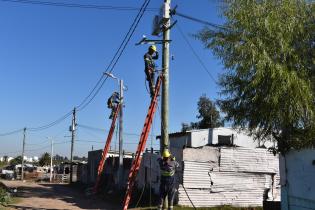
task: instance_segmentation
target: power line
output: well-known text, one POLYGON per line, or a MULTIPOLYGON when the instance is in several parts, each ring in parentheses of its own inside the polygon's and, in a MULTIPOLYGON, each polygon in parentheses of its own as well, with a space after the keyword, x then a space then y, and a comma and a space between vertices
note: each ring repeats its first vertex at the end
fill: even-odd
MULTIPOLYGON (((56 125, 60 123, 64 120, 68 118, 72 113, 72 112, 73 111, 69 112, 56 120, 50 123, 46 124, 42 126, 27 128, 26 130, 34 132, 44 130, 56 125)), ((22 129, 19 129, 4 133, 0 134, 0 137, 5 136, 12 135, 16 133, 18 133, 22 131, 23 131, 24 128, 20 128, 22 129)))
MULTIPOLYGON (((107 132, 110 131, 105 129, 99 128, 98 128, 90 126, 79 124, 77 126, 82 128, 96 131, 103 132, 107 132)), ((125 135, 136 136, 137 136, 137 137, 141 135, 134 133, 130 133, 124 132, 123 134, 125 135)))
MULTIPOLYGON (((111 73, 125 50, 140 21, 144 14, 147 9, 147 7, 151 0, 145 0, 140 9, 123 40, 118 49, 114 55, 107 68, 107 72, 111 73)), ((102 75, 88 95, 78 106, 78 111, 82 111, 83 109, 89 105, 99 92, 103 86, 108 77, 107 75, 104 79, 104 73, 102 75)), ((60 123, 67 118, 72 114, 72 110, 61 117, 54 121, 45 125, 36 127, 31 127, 26 130, 35 132, 47 129, 60 123)), ((47 2, 27 0, 0 0, 1 1, 14 2, 23 3, 42 4, 54 6, 65 6, 74 7, 79 5, 77 4, 67 4, 61 3, 47 2)), ((0 136, 4 136, 9 135, 20 132, 24 129, 19 129, 6 133, 0 134, 0 136)), ((84 5, 87 7, 92 8, 93 5, 84 5)), ((131 9, 138 9, 136 8, 128 8, 131 9)), ((125 6, 124 9, 128 9, 125 6)), ((108 8, 111 6, 106 6, 108 8)))
MULTIPOLYGON (((96 143, 103 144, 106 142, 102 141, 88 140, 84 140, 80 139, 82 140, 76 140, 77 142, 81 142, 96 143)), ((138 142, 124 142, 124 144, 134 145, 138 144, 138 142)), ((152 144, 155 145, 159 145, 157 144, 152 144)))
POLYGON ((196 22, 212 27, 218 29, 223 30, 227 30, 227 28, 226 27, 222 25, 216 24, 203 20, 190 16, 180 13, 179 14, 176 10, 173 14, 179 16, 190 20, 196 22))
POLYGON ((34 131, 32 132, 44 130, 56 125, 60 123, 64 120, 68 118, 72 113, 72 111, 71 111, 67 113, 60 118, 52 122, 42 126, 27 128, 28 131, 34 131))
POLYGON ((197 60, 201 65, 206 72, 212 80, 216 83, 216 81, 204 63, 198 55, 192 46, 188 39, 185 35, 178 23, 177 23, 176 27, 180 33, 186 43, 190 49, 192 53, 193 53, 197 60))
POLYGON ((7 132, 3 133, 0 134, 1 137, 6 136, 12 135, 18 133, 22 132, 24 128, 20 128, 22 129, 19 129, 7 132))
MULTIPOLYGON (((150 0, 145 0, 140 9, 123 40, 118 49, 114 55, 108 66, 106 70, 109 73, 111 73, 125 50, 129 42, 145 12, 147 7, 150 2, 150 0)), ((78 111, 82 111, 85 107, 89 105, 99 92, 108 78, 108 74, 104 79, 104 74, 103 74, 96 84, 93 89, 90 93, 89 96, 84 99, 84 101, 88 101, 87 100, 92 94, 95 90, 95 92, 88 102, 84 104, 84 102, 80 104, 77 108, 78 108, 78 111), (96 90, 96 88, 100 82, 101 84, 96 90)))
MULTIPOLYGON (((50 6, 59 7, 72 8, 89 9, 106 10, 125 11, 135 11, 140 9, 136 7, 124 6, 118 6, 102 5, 84 4, 68 3, 56 2, 48 1, 28 0, 0 0, 0 1, 5 2, 15 3, 26 4, 38 5, 45 6, 50 6)), ((152 12, 160 10, 157 8, 148 8, 147 11, 152 11, 152 12)))

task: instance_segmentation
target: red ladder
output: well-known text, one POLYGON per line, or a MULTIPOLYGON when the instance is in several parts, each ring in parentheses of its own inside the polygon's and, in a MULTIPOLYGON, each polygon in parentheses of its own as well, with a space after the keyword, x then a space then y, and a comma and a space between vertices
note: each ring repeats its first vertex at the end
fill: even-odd
POLYGON ((115 124, 119 111, 121 107, 121 105, 117 105, 115 111, 112 121, 111 126, 106 142, 102 155, 101 159, 98 166, 98 170, 97 179, 93 189, 93 192, 96 193, 98 192, 99 184, 101 179, 101 175, 103 171, 105 162, 106 161, 106 157, 110 148, 110 146, 112 138, 115 128, 115 124))
POLYGON ((127 190, 125 195, 123 207, 123 210, 127 210, 131 197, 132 190, 134 185, 137 174, 140 167, 142 154, 145 149, 146 142, 149 134, 152 123, 153 118, 155 113, 157 104, 157 100, 159 93, 162 80, 162 76, 160 74, 156 83, 156 87, 154 96, 151 100, 151 103, 145 121, 136 153, 135 158, 133 161, 132 166, 129 173, 127 190))

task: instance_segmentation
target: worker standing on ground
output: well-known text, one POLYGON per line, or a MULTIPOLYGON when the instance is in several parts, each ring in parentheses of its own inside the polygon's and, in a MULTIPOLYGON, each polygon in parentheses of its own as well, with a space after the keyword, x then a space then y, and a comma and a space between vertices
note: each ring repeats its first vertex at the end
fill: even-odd
POLYGON ((176 170, 179 166, 178 162, 176 162, 174 156, 173 158, 168 150, 164 150, 162 155, 162 159, 158 159, 160 167, 161 176, 160 191, 160 196, 158 210, 162 210, 164 201, 165 201, 166 196, 168 196, 168 210, 173 210, 173 204, 175 193, 175 176, 176 170))
POLYGON ((111 113, 109 117, 109 119, 112 119, 115 113, 115 111, 117 107, 120 102, 120 97, 118 92, 115 92, 108 98, 107 103, 107 107, 111 109, 111 113))
POLYGON ((154 96, 155 88, 155 64, 154 60, 157 60, 159 56, 158 52, 155 45, 151 45, 148 49, 148 51, 144 56, 145 68, 146 80, 147 80, 149 84, 151 98, 152 97, 154 96))

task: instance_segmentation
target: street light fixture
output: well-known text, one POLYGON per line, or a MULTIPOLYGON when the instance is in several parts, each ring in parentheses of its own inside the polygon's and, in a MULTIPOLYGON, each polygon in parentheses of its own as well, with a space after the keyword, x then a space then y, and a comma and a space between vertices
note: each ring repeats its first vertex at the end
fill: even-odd
POLYGON ((105 72, 104 71, 104 75, 108 75, 107 76, 112 78, 115 79, 120 80, 111 73, 105 72))

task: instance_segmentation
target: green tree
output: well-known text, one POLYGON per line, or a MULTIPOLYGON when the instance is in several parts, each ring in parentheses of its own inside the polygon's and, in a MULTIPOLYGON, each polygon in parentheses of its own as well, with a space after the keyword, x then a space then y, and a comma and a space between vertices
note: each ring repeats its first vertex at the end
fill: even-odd
POLYGON ((313 4, 305 0, 266 0, 262 1, 252 0, 226 0, 222 11, 226 21, 223 29, 213 30, 207 28, 198 33, 197 37, 219 58, 223 61, 226 72, 221 75, 220 82, 223 98, 219 103, 221 110, 227 114, 226 118, 236 126, 247 129, 257 138, 262 139, 272 136, 278 143, 278 150, 284 153, 292 148, 297 149, 314 145, 315 129, 314 105, 315 81, 315 47, 315 26, 314 22, 315 8, 313 4))
POLYGON ((11 166, 12 165, 15 165, 22 164, 22 156, 18 156, 16 157, 10 161, 11 166))
POLYGON ((51 162, 50 158, 51 160, 50 154, 46 152, 47 153, 42 154, 42 155, 39 160, 39 165, 41 166, 45 166, 50 165, 50 160, 51 162))
POLYGON ((202 129, 207 128, 212 128, 219 127, 224 125, 223 121, 221 119, 220 114, 215 105, 215 103, 210 100, 206 95, 202 95, 199 99, 198 104, 198 110, 199 114, 197 116, 198 120, 199 118, 200 120, 198 123, 198 127, 202 129))
POLYGON ((4 163, 8 163, 8 156, 6 155, 4 156, 3 157, 3 161, 4 163))
POLYGON ((201 120, 197 122, 191 122, 190 125, 187 123, 182 123, 182 131, 185 131, 193 129, 200 129, 213 128, 217 127, 224 126, 224 123, 220 116, 220 112, 217 109, 214 102, 211 101, 206 95, 202 95, 199 99, 197 104, 198 106, 198 112, 197 119, 201 120))

